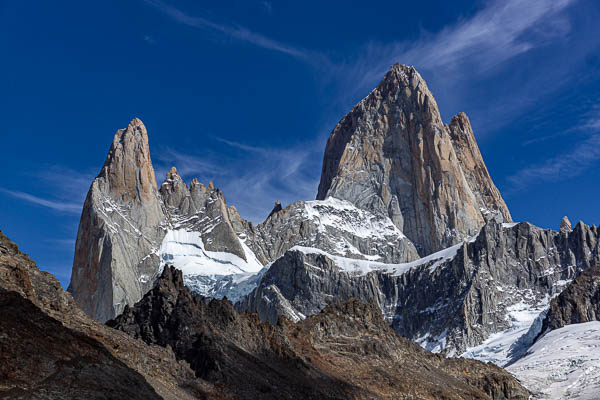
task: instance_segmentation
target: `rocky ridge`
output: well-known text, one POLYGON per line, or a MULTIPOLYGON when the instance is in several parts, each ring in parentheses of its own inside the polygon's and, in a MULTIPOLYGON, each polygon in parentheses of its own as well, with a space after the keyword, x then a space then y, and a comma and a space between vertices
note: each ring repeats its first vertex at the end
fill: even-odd
POLYGON ((429 353, 395 334, 384 321, 377 307, 352 299, 345 302, 331 304, 321 313, 296 324, 281 318, 276 325, 261 322, 255 314, 237 313, 227 300, 207 300, 194 294, 184 285, 181 272, 171 267, 166 267, 156 285, 135 307, 127 307, 124 313, 108 324, 148 343, 171 347, 179 357, 189 362, 196 375, 217 385, 223 385, 241 398, 266 398, 288 399, 303 398, 336 399, 340 398, 453 399, 469 398, 496 399, 524 399, 528 396, 515 379, 498 367, 470 360, 448 359, 429 353))
POLYGON ((504 364, 521 355, 542 327, 535 319, 547 308, 551 298, 559 294, 576 275, 600 260, 598 228, 578 223, 572 232, 544 230, 527 223, 506 224, 499 218, 489 220, 477 236, 429 257, 406 264, 383 264, 355 261, 330 255, 318 249, 293 248, 271 265, 256 288, 237 305, 238 309, 256 312, 264 319, 275 322, 280 315, 296 320, 315 314, 332 301, 355 297, 365 301, 375 301, 381 309, 386 320, 401 335, 417 342, 428 349, 452 355, 463 354, 504 364), (510 330, 513 340, 502 344, 502 350, 492 354, 487 353, 485 340, 494 334, 510 330))
MULTIPOLYGON (((524 223, 514 223, 484 164, 466 114, 458 114, 445 126, 431 92, 415 69, 395 64, 376 89, 339 122, 327 142, 317 200, 296 202, 284 208, 277 202, 264 223, 256 225, 244 220, 212 183, 205 186, 194 180, 188 186, 172 167, 160 188, 146 184, 152 170, 146 130, 138 119, 118 132, 104 167, 92 185, 82 215, 70 290, 86 312, 103 321, 139 300, 167 263, 183 269, 183 282, 197 293, 234 299, 237 310, 257 312, 260 318, 276 324, 282 315, 300 324, 332 303, 355 298, 376 304, 395 331, 432 351, 480 359, 506 366, 523 355, 542 330, 545 313, 551 302, 582 271, 599 262, 598 227, 571 223, 564 217, 558 232, 524 223)), ((574 306, 569 315, 583 315, 574 306)), ((571 316, 554 314, 566 322, 571 316)), ((586 302, 585 314, 594 307, 586 302)))
POLYGON ((350 203, 331 198, 323 201, 295 202, 284 209, 277 203, 265 223, 256 226, 242 218, 234 206, 228 206, 222 192, 211 183, 206 186, 193 179, 188 187, 174 167, 169 170, 160 188, 147 182, 155 176, 149 153, 147 132, 141 121, 134 119, 126 129, 117 132, 103 168, 92 184, 83 209, 76 245, 70 292, 87 313, 102 322, 119 314, 126 305, 134 305, 151 286, 165 264, 174 264, 183 270, 186 283, 200 294, 216 297, 227 296, 235 301, 254 288, 262 275, 264 267, 295 245, 323 248, 331 253, 359 259, 369 259, 384 262, 406 262, 419 258, 413 243, 386 217, 357 208, 350 203))
POLYGON ((544 333, 550 330, 558 329, 570 324, 586 323, 592 321, 600 321, 600 267, 597 263, 596 265, 584 271, 578 276, 573 281, 563 292, 551 301, 549 309, 544 319, 541 332, 544 333))

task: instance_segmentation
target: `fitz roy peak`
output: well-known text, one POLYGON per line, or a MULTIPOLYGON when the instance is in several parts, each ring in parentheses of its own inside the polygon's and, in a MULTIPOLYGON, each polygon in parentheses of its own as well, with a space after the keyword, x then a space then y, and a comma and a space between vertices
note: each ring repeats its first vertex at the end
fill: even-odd
MULTIPOLYGON (((232 300, 237 311, 255 312, 261 320, 277 324, 281 316, 301 324, 337 301, 362 300, 379 308, 386 323, 399 334, 431 351, 492 362, 503 367, 523 360, 552 323, 570 324, 584 314, 587 320, 598 319, 593 299, 587 300, 586 312, 574 313, 570 293, 580 293, 597 284, 593 274, 569 292, 570 283, 586 269, 600 264, 600 228, 579 223, 572 225, 565 216, 559 230, 541 229, 523 221, 515 224, 484 163, 467 116, 461 112, 444 125, 433 96, 415 68, 395 64, 378 86, 337 124, 327 143, 316 201, 298 201, 284 207, 277 202, 264 222, 257 225, 245 220, 212 182, 204 186, 194 178, 188 186, 173 166, 159 188, 156 184, 144 125, 136 119, 116 134, 104 166, 91 186, 82 212, 69 291, 86 313, 102 322, 116 317, 125 310, 129 314, 170 264, 182 271, 182 281, 195 295, 232 300)), ((531 359, 517 369, 527 387, 537 373, 531 373, 531 359)))
POLYGON ((106 320, 119 314, 126 304, 132 305, 149 289, 165 263, 173 263, 183 269, 186 283, 203 295, 228 297, 236 300, 253 289, 265 265, 273 262, 294 246, 315 247, 337 256, 388 263, 409 262, 455 244, 477 233, 487 218, 497 215, 510 222, 510 213, 492 182, 478 149, 467 117, 463 114, 454 117, 449 125, 443 125, 435 100, 414 68, 395 64, 377 88, 346 115, 331 134, 325 153, 321 180, 316 201, 299 201, 283 209, 277 204, 264 223, 256 226, 244 220, 234 207, 228 207, 222 193, 211 184, 204 186, 194 179, 188 187, 173 167, 157 190, 149 151, 146 127, 136 118, 126 129, 117 132, 103 169, 92 184, 85 203, 77 239, 70 290, 86 312, 99 320, 106 320))
POLYGON ((485 217, 510 221, 510 213, 492 182, 479 152, 467 117, 459 113, 448 126, 443 124, 434 99, 420 75, 411 67, 395 64, 377 88, 346 115, 331 134, 325 153, 317 200, 296 202, 284 208, 277 204, 264 223, 256 226, 243 219, 233 206, 228 206, 222 193, 211 183, 206 186, 194 179, 188 187, 173 166, 157 189, 148 144, 147 130, 139 119, 134 119, 127 128, 117 132, 103 168, 92 184, 83 209, 77 240, 70 291, 88 314, 102 321, 115 317, 128 305, 134 305, 150 287, 166 263, 182 269, 186 284, 202 295, 242 300, 257 286, 266 268, 295 246, 318 249, 332 256, 378 263, 397 264, 415 262, 421 257, 461 242, 465 238, 476 234, 485 222, 485 217))
POLYGON ((425 82, 414 68, 395 63, 376 88, 341 120, 331 134, 326 146, 317 199, 324 199, 330 196, 349 201, 358 207, 389 216, 397 227, 413 242, 422 256, 441 250, 477 233, 485 221, 487 215, 499 213, 506 222, 512 221, 507 207, 491 179, 474 138, 469 120, 463 112, 452 118, 449 125, 443 124, 436 102, 425 82))

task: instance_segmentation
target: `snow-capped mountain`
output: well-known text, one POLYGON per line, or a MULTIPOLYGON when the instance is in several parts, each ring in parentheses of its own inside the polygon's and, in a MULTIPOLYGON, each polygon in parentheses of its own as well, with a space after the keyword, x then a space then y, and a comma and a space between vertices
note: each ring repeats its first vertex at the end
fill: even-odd
MULTIPOLYGON (((282 315, 296 322, 318 313, 331 302, 355 298, 377 304, 388 324, 401 335, 434 352, 493 362, 503 367, 529 358, 546 331, 548 309, 574 278, 594 264, 600 264, 600 228, 563 221, 559 232, 512 221, 508 208, 493 183, 480 154, 467 116, 460 113, 444 126, 433 96, 415 69, 397 64, 392 67, 377 87, 339 122, 327 142, 317 200, 295 202, 283 208, 278 202, 263 224, 255 225, 243 219, 235 207, 228 205, 222 192, 211 183, 205 186, 194 179, 188 186, 173 167, 162 184, 157 187, 150 157, 146 127, 137 118, 116 134, 104 166, 90 188, 79 227, 70 291, 86 313, 103 322, 120 314, 126 305, 133 306, 152 286, 167 264, 182 269, 184 284, 200 295, 234 300, 237 309, 257 312, 261 319, 275 322, 282 315)), ((550 313, 563 322, 570 316, 550 313)))

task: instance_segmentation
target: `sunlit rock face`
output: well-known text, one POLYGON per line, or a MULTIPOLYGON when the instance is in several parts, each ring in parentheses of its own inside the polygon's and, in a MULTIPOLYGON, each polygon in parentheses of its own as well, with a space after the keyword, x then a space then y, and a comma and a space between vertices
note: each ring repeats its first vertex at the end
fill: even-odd
POLYGON ((133 304, 151 287, 157 276, 158 251, 167 226, 165 210, 158 191, 153 167, 151 162, 146 128, 139 119, 133 119, 126 129, 119 130, 115 135, 104 165, 90 187, 83 208, 76 243, 72 275, 69 290, 80 306, 86 313, 102 322, 120 313, 126 304, 133 304))
POLYGON ((468 117, 462 113, 452 118, 449 125, 443 124, 436 102, 425 82, 414 68, 396 63, 389 71, 378 86, 340 121, 331 134, 326 147, 317 199, 324 199, 329 196, 350 201, 357 206, 390 217, 396 225, 415 245, 420 254, 424 256, 455 244, 477 232, 485 222, 487 215, 499 214, 507 222, 512 221, 508 209, 491 179, 474 138, 468 117))

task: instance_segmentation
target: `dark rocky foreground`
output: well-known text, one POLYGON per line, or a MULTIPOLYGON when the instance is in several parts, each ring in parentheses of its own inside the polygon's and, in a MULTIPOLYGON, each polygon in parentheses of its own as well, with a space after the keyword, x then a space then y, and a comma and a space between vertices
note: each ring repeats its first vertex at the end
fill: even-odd
POLYGON ((246 398, 301 399, 393 398, 398 399, 526 399, 529 395, 510 374, 493 365, 465 359, 449 359, 430 353, 397 335, 385 322, 378 307, 355 299, 331 304, 320 313, 298 323, 282 318, 275 325, 260 321, 256 313, 237 313, 228 300, 209 300, 194 294, 184 285, 181 272, 172 267, 166 267, 155 288, 133 307, 127 307, 122 315, 106 323, 148 343, 172 348, 178 358, 187 361, 198 377, 213 383, 218 387, 226 387, 234 397, 246 398))
POLYGON ((65 399, 106 399, 117 398, 140 399, 157 399, 161 398, 141 375, 128 367, 113 355, 97 340, 68 328, 16 292, 0 289, 0 309, 2 313, 0 320, 0 397, 13 399, 26 398, 65 399))
POLYGON ((171 267, 166 268, 155 286, 138 304, 110 323, 115 329, 92 320, 75 303, 70 294, 64 291, 53 276, 38 269, 34 262, 0 231, 0 398, 39 399, 85 398, 94 399, 258 399, 265 398, 374 399, 378 398, 411 399, 526 399, 528 394, 512 376, 499 367, 471 360, 449 359, 428 352, 395 334, 384 320, 377 306, 353 299, 328 306, 324 311, 297 324, 283 318, 275 325, 260 321, 257 314, 237 313, 227 299, 210 301, 193 294, 183 284, 181 272, 171 267))
POLYGON ((0 232, 0 398, 39 399, 145 399, 160 398, 176 400, 183 399, 206 398, 216 390, 207 383, 197 379, 189 366, 177 360, 171 351, 159 346, 149 346, 121 332, 111 329, 87 316, 76 304, 71 295, 62 289, 58 281, 50 274, 39 270, 33 261, 18 249, 17 245, 0 232))

